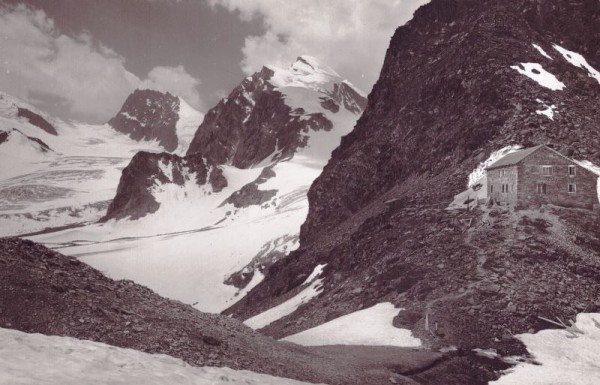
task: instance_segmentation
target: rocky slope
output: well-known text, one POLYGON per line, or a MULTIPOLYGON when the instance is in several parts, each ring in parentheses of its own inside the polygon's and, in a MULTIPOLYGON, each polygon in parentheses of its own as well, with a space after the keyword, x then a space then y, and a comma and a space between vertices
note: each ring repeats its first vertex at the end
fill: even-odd
MULTIPOLYGON (((0 327, 34 333, 74 337, 147 352, 165 354, 180 358, 192 365, 226 366, 236 369, 244 369, 307 381, 340 385, 369 384, 382 385, 391 383, 412 385, 419 384, 468 384, 452 370, 462 366, 481 367, 477 359, 408 349, 378 347, 354 347, 350 350, 339 347, 307 348, 287 343, 280 343, 253 331, 236 320, 224 316, 201 313, 186 305, 160 297, 148 289, 128 281, 113 281, 77 259, 62 255, 33 242, 14 238, 0 238, 0 327)), ((483 370, 477 374, 483 378, 488 374, 483 370)), ((28 373, 21 373, 27 379, 28 373)))
POLYGON ((299 249, 270 268, 264 281, 228 311, 243 320, 290 298, 316 265, 326 263, 323 294, 263 330, 277 337, 292 334, 381 301, 390 301, 405 309, 396 319, 397 324, 409 328, 431 346, 455 345, 470 348, 498 348, 504 355, 523 352, 511 335, 547 327, 537 316, 571 318, 580 311, 599 311, 598 212, 551 208, 515 213, 500 208, 461 212, 445 210, 453 196, 466 188, 468 174, 494 151, 511 144, 528 145, 546 143, 566 155, 581 160, 600 161, 600 134, 595 127, 600 115, 596 107, 600 93, 600 58, 598 26, 600 5, 597 1, 435 0, 419 9, 408 25, 398 28, 391 41, 380 77, 369 97, 368 106, 352 133, 344 138, 327 166, 309 190, 310 213, 302 228, 299 249), (432 329, 424 330, 426 314, 432 329))
POLYGON ((169 93, 146 89, 142 90, 137 89, 127 98, 118 114, 107 122, 117 131, 128 135, 135 140, 145 140, 149 141, 156 140, 166 151, 171 152, 177 151, 182 154, 186 152, 191 137, 202 120, 202 114, 196 111, 180 98, 169 93))

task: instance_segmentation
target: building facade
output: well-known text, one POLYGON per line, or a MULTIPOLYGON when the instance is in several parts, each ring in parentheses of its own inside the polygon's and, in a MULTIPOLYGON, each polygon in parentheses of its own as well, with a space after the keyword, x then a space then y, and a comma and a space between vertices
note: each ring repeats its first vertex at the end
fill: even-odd
POLYGON ((558 206, 584 208, 591 209, 599 204, 597 187, 598 175, 543 144, 509 154, 487 167, 487 197, 492 199, 496 202, 510 204, 517 208, 537 207, 543 204, 553 204, 558 206))

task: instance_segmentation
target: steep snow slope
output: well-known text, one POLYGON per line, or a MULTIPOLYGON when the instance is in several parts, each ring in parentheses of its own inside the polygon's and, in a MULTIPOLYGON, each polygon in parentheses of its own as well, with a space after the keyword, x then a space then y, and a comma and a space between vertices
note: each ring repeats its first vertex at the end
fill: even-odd
POLYGON ((261 279, 264 270, 274 262, 296 248, 299 230, 308 210, 306 192, 312 182, 319 174, 343 135, 349 133, 360 114, 360 106, 365 104, 358 91, 350 91, 350 85, 330 70, 322 70, 312 58, 313 68, 297 62, 289 69, 263 70, 234 90, 230 96, 209 112, 196 137, 205 129, 211 132, 224 119, 242 131, 234 134, 247 138, 264 137, 255 144, 262 146, 259 152, 247 153, 251 143, 245 140, 226 148, 215 142, 200 153, 190 150, 188 157, 165 159, 152 166, 134 166, 123 174, 115 201, 122 201, 121 209, 111 210, 106 223, 35 237, 37 241, 60 248, 61 252, 82 257, 84 261, 117 278, 127 278, 148 286, 163 295, 189 303, 204 311, 220 312, 240 298, 261 279), (221 172, 228 184, 217 189, 209 184, 200 184, 193 170, 183 171, 183 178, 178 178, 180 167, 199 155, 217 167, 212 173, 221 172), (221 159, 221 149, 230 154, 231 159, 221 159), (140 184, 136 180, 150 181, 150 187, 140 184), (334 101, 323 107, 322 103, 325 98, 334 101), (148 200, 138 202, 141 195, 149 195, 148 200), (332 96, 336 89, 339 95, 334 100, 332 96), (278 126, 272 119, 286 123, 278 126), (264 132, 259 127, 272 127, 264 132), (246 165, 242 169, 236 162, 246 165))
POLYGON ((177 147, 173 153, 180 155, 184 155, 187 151, 196 131, 204 118, 204 114, 196 110, 180 97, 179 98, 179 103, 178 118, 176 124, 176 135, 178 140, 177 147))
POLYGON ((42 383, 50 385, 77 385, 81 384, 114 385, 120 384, 169 385, 175 383, 183 385, 219 385, 223 384, 256 385, 299 385, 308 383, 256 373, 250 371, 211 367, 193 367, 179 359, 160 354, 150 354, 130 349, 120 348, 100 343, 67 337, 47 336, 40 334, 29 334, 14 330, 0 328, 0 384, 38 385, 42 383))

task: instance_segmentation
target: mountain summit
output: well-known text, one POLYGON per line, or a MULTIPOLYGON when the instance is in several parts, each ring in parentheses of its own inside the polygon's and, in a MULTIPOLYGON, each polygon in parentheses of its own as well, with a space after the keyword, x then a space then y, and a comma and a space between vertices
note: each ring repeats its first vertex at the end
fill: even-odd
POLYGON ((312 57, 302 56, 286 70, 272 66, 266 66, 260 71, 247 78, 214 108, 207 113, 205 119, 197 131, 187 154, 201 153, 214 162, 221 164, 231 164, 237 167, 246 168, 259 163, 271 155, 277 154, 277 159, 289 158, 300 148, 306 146, 308 131, 331 130, 338 113, 341 108, 356 115, 360 114, 366 105, 366 99, 362 93, 328 67, 321 65, 312 57), (330 112, 327 117, 325 112, 330 112))
POLYGON ((167 92, 165 93, 156 90, 136 89, 126 100, 118 114, 107 123, 119 132, 129 135, 134 140, 145 140, 149 141, 156 140, 166 151, 184 154, 195 130, 202 120, 203 115, 191 107, 182 99, 167 92))

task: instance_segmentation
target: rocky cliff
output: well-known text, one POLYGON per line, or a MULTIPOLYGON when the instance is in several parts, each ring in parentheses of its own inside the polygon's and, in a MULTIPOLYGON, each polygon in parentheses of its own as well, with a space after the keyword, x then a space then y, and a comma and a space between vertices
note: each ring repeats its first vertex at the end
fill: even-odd
POLYGON ((292 334, 381 301, 390 301, 403 308, 395 323, 408 328, 432 346, 493 347, 508 355, 522 350, 512 335, 551 326, 537 316, 571 318, 578 312, 598 310, 600 251, 597 234, 600 225, 598 212, 551 208, 516 213, 502 207, 465 212, 445 210, 454 196, 466 188, 468 174, 493 151, 512 144, 528 145, 546 143, 566 155, 581 160, 600 161, 600 134, 596 128, 600 115, 596 107, 600 93, 599 3, 595 1, 457 0, 435 0, 419 9, 408 24, 397 29, 391 41, 379 79, 369 97, 368 106, 351 134, 346 136, 309 192, 310 211, 302 230, 300 249, 274 265, 260 285, 226 313, 245 319, 288 299, 317 264, 326 264, 323 293, 293 313, 267 326, 264 331, 277 337, 292 334), (426 316, 432 326, 425 330, 426 316))

